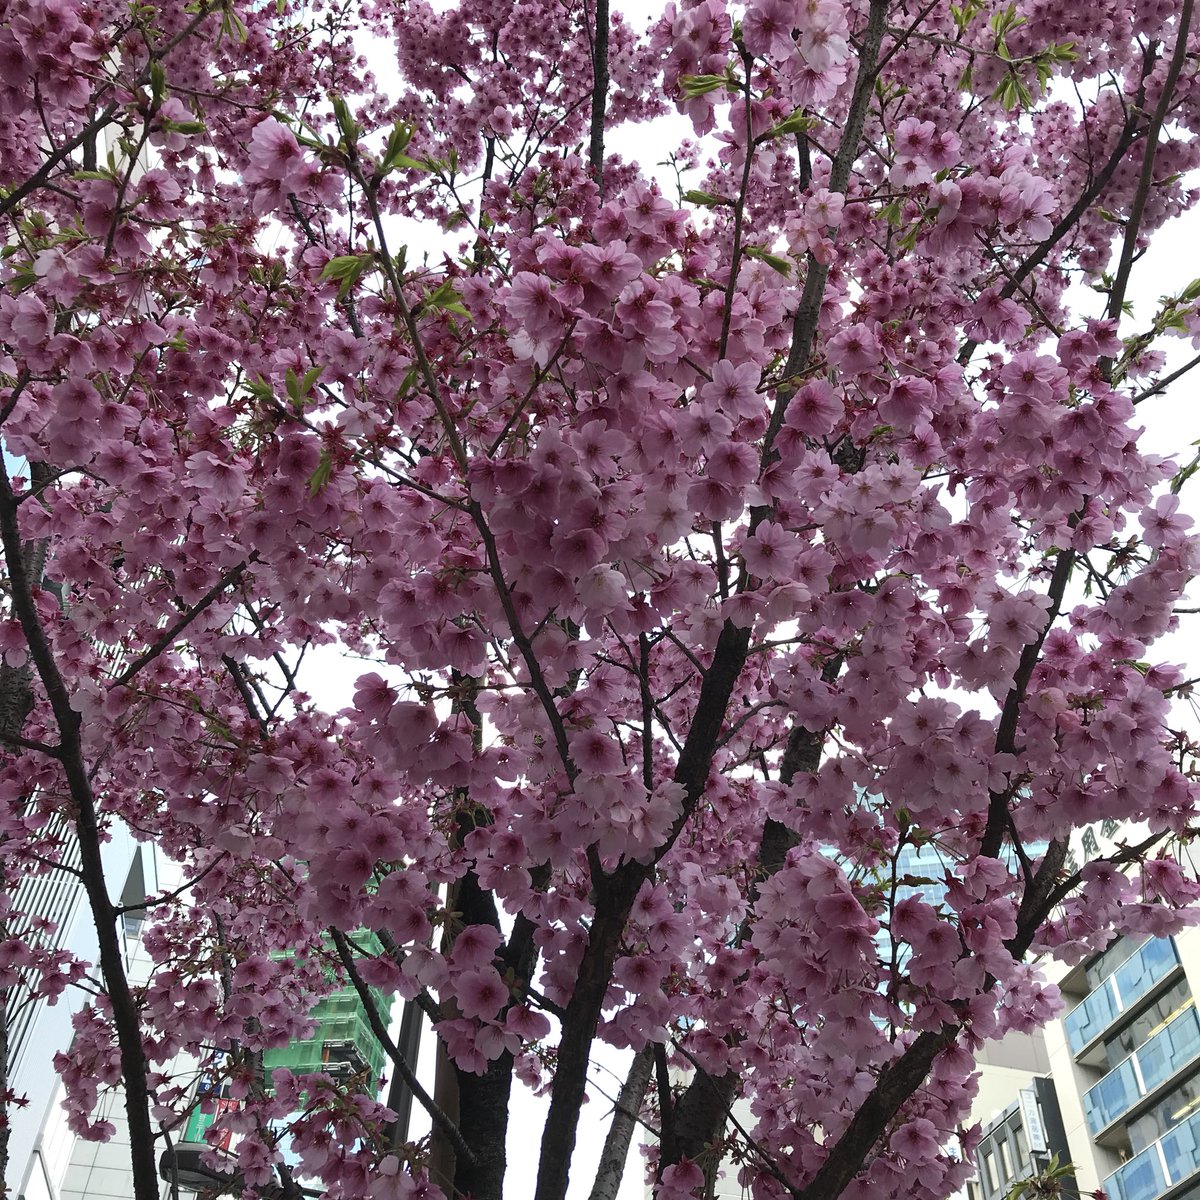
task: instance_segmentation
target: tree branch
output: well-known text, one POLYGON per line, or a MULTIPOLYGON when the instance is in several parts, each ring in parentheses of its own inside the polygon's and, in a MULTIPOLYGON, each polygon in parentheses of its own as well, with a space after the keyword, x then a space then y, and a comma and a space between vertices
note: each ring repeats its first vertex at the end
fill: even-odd
POLYGON ((597 184, 602 199, 604 192, 604 141, 607 95, 609 83, 608 53, 610 28, 609 0, 596 0, 595 15, 595 27, 592 51, 593 80, 591 98, 589 149, 589 166, 597 184))
POLYGON ((1187 45, 1194 0, 1184 0, 1180 15, 1174 50, 1160 97, 1147 130, 1147 137, 1137 189, 1126 225, 1119 264, 1109 296, 1107 316, 1114 320, 1120 316, 1135 257, 1136 246, 1145 209, 1153 183, 1153 172, 1159 138, 1187 53, 1187 45))
POLYGON ((0 455, 0 537, 11 584, 11 598, 31 656, 59 728, 61 751, 59 756, 76 812, 75 821, 83 880, 97 934, 101 972, 109 999, 121 1060, 135 1200, 158 1200, 159 1191, 154 1154, 154 1134, 150 1119, 146 1060, 141 1034, 139 1014, 125 972, 122 952, 116 931, 116 914, 107 892, 98 818, 82 748, 80 714, 71 706, 71 697, 39 618, 26 571, 16 503, 5 463, 0 455))
POLYGON ((648 1045, 635 1055, 614 1107, 613 1116, 598 1165, 589 1200, 615 1200, 622 1180, 633 1133, 654 1066, 653 1046, 648 1045))
POLYGON ((146 666, 172 645, 179 634, 214 603, 245 570, 251 561, 255 561, 258 555, 252 554, 247 560, 243 560, 224 574, 197 603, 183 613, 180 617, 155 643, 139 656, 110 684, 110 688, 123 686, 146 666))
POLYGON ((433 1122, 446 1136, 453 1146, 456 1155, 469 1162, 474 1162, 474 1156, 457 1125, 446 1115, 420 1083, 384 1025, 369 989, 356 968, 351 948, 344 934, 333 926, 329 931, 342 964, 363 1005, 372 1032, 386 1052, 394 1067, 433 1122))
MULTIPOLYGON (((845 195, 854 161, 857 157, 877 74, 877 64, 887 21, 887 0, 871 0, 868 18, 860 52, 859 67, 846 121, 832 167, 828 187, 830 191, 845 195)), ((788 404, 796 389, 795 380, 807 369, 819 324, 820 312, 828 279, 829 264, 819 262, 811 252, 808 256, 804 289, 793 319, 790 349, 782 372, 783 381, 777 390, 777 398, 763 443, 763 462, 767 460, 785 417, 788 404)))

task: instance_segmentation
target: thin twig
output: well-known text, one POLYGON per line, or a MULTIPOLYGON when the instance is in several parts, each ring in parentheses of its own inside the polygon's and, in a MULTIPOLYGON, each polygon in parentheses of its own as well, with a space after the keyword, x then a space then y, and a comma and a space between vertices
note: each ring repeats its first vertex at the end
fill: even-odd
POLYGON ((453 1146, 457 1156, 470 1163, 475 1164, 475 1157, 457 1126, 437 1104, 421 1084, 390 1036, 368 987, 355 967, 351 948, 344 935, 332 926, 329 931, 342 964, 363 1005, 370 1026, 375 1036, 390 1058, 395 1068, 434 1123, 447 1137, 453 1146))
POLYGON ((242 561, 225 573, 194 606, 184 612, 176 622, 149 648, 135 659, 125 671, 110 683, 110 688, 122 686, 173 644, 177 636, 214 603, 243 572, 256 555, 251 555, 249 559, 242 561))

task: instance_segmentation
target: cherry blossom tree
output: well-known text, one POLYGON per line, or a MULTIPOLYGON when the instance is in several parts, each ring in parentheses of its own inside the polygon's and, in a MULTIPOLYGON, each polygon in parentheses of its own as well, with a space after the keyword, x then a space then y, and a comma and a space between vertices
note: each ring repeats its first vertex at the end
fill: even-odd
MULTIPOLYGON (((157 1196, 156 1157, 187 1119, 196 1067, 223 1073, 242 1106, 228 1114, 245 1196, 302 1194, 280 1138, 329 1197, 502 1196, 513 1089, 547 1096, 535 1198, 563 1200, 597 1040, 633 1056, 597 1176, 572 1187, 611 1197, 639 1113, 654 1132, 647 1171, 661 1200, 700 1195, 723 1163, 761 1198, 946 1197, 972 1173, 972 1050, 1060 1011, 1037 957, 1077 961, 1119 934, 1166 934, 1190 920, 1199 887, 1180 859, 1197 815, 1190 742, 1169 717, 1186 672, 1153 657, 1198 562, 1178 492, 1196 463, 1161 461, 1139 449, 1140 406, 1176 403, 1197 360, 1167 370, 1164 341, 1200 332, 1199 285, 1171 294, 1140 324, 1128 315, 1129 284, 1149 238, 1196 201, 1200 96, 1193 1, 676 0, 644 27, 598 0, 567 3, 23 0, 0 7, 0 532, 6 573, 0 608, 0 833, 6 893, 0 975, 6 998, 90 988, 60 1070, 75 1131, 100 1139, 99 1089, 123 1085, 137 1200, 157 1196), (410 1145, 365 1080, 262 1071, 263 1054, 307 1033, 319 997, 349 982, 434 1132, 410 1145), (149 983, 127 979, 101 845, 121 826, 179 862, 184 886, 151 898, 149 983), (74 872, 96 920, 98 962, 75 962, 11 892, 24 874, 74 872), (431 1021, 449 1065, 437 1099, 413 1077, 371 989, 404 996, 431 1021), (676 111, 694 127, 658 175, 620 153, 638 126, 676 111), (1120 851, 1077 870, 1067 856, 1070 830, 1100 819, 1131 823, 1120 851), (322 672, 337 658, 360 661, 352 705, 323 704, 322 672), (942 900, 899 865, 911 847, 941 859, 942 900)), ((659 158, 662 123, 640 139, 659 158)))

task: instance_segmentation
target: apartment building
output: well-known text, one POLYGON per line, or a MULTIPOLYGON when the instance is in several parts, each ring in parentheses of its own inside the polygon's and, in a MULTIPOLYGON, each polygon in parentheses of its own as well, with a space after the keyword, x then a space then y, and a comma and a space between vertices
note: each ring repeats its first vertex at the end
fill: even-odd
MULTIPOLYGON (((1042 1032, 1047 1069, 1035 1071, 999 1105, 994 1095, 975 1106, 974 1117, 984 1123, 984 1136, 977 1155, 978 1176, 969 1189, 972 1200, 999 1200, 1019 1181, 1044 1172, 1052 1155, 1074 1167, 1074 1184, 1082 1197, 1102 1191, 1107 1200, 1200 1200, 1200 1019, 1194 999, 1200 987, 1200 929, 1189 929, 1174 938, 1116 937, 1101 953, 1072 968, 1050 973, 1064 995, 1065 1012, 1042 1032)), ((1081 861, 1109 853, 1132 831, 1111 821, 1080 830, 1074 840, 1072 869, 1081 861)))
POLYGON ((1110 1200, 1192 1200, 1200 1196, 1200 1022, 1195 1003, 1196 988, 1200 986, 1200 931, 1188 931, 1176 938, 1119 939, 1101 955, 1069 973, 1060 984, 1071 1009, 1047 1031, 1047 1042, 1066 1132, 1081 1191, 1102 1187, 1110 1200))

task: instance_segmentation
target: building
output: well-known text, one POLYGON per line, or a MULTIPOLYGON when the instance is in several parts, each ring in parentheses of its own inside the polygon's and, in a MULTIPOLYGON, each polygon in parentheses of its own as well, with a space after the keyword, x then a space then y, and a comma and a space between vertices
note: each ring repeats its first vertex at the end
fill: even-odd
MULTIPOLYGON (((269 1088, 272 1070, 285 1069, 297 1075, 320 1072, 374 1096, 379 1095, 387 1058, 386 1051, 370 1027, 366 1009, 353 985, 347 985, 322 998, 311 1013, 316 1026, 308 1038, 295 1040, 282 1047, 266 1051, 262 1057, 263 1080, 269 1088)), ((209 1132, 223 1114, 238 1107, 238 1102, 230 1097, 229 1083, 218 1067, 200 1078, 195 1089, 198 1103, 190 1115, 181 1140, 182 1147, 209 1146, 229 1151, 235 1142, 228 1130, 209 1132)), ((394 997, 372 986, 369 990, 375 1010, 390 1024, 394 997)), ((300 1161, 283 1146, 284 1159, 294 1168, 300 1161)), ((370 935, 358 934, 360 940, 375 941, 370 935)), ((64 1193, 63 1200, 76 1200, 64 1193)))
POLYGON ((1119 939, 1102 954, 1068 974, 1059 984, 1072 1008, 1046 1032, 1066 1133, 1082 1191, 1102 1187, 1110 1200, 1193 1200, 1200 1197, 1200 1026, 1194 996, 1200 981, 1200 932, 1190 930, 1177 938, 1119 939))
MULTIPOLYGON (((1046 1070, 1018 1088, 1004 1108, 986 1118, 977 1157, 978 1178, 967 1189, 972 1200, 1000 1200, 1016 1182, 1045 1172, 1054 1156, 1060 1164, 1072 1163, 1074 1178, 1062 1193, 1086 1195, 1102 1190, 1108 1200, 1200 1200, 1200 1021, 1194 994, 1200 983, 1200 931, 1189 931, 1176 938, 1116 939, 1104 952, 1066 973, 1059 983, 1068 1006, 1064 1016, 1044 1029, 1046 1070)), ((977 1102, 974 1115, 981 1118, 987 1107, 977 1102)))
MULTIPOLYGON (((64 1090, 52 1066, 53 1056, 71 1043, 71 1017, 87 995, 70 988, 57 1005, 13 1003, 17 1015, 12 1026, 12 1087, 30 1102, 13 1110, 7 1187, 16 1200, 127 1200, 133 1193, 123 1093, 118 1089, 102 1092, 96 1118, 111 1121, 116 1133, 108 1142, 84 1141, 69 1131, 62 1105, 64 1090)), ((353 987, 344 987, 323 998, 312 1013, 316 1026, 310 1037, 264 1053, 264 1075, 281 1066, 296 1073, 323 1072, 377 1094, 387 1055, 367 1022, 366 1011, 353 987)), ((95 929, 79 881, 62 872, 26 881, 18 890, 18 903, 54 918, 56 944, 87 958, 95 958, 95 929)), ((125 880, 118 902, 135 906, 162 887, 157 872, 163 865, 153 846, 116 837, 104 848, 114 876, 125 880)), ((235 1106, 218 1071, 197 1081, 197 1103, 187 1123, 180 1145, 207 1144, 229 1149, 229 1134, 205 1136, 221 1112, 235 1106)), ((135 908, 122 917, 127 974, 133 983, 146 982, 153 967, 140 941, 143 913, 135 908)), ((415 1062, 419 1032, 413 1008, 401 1026, 400 1041, 415 1062)), ((390 1023, 394 997, 370 988, 376 1008, 390 1023)), ((389 1099, 404 1119, 401 1137, 407 1130, 406 1090, 395 1086, 389 1099)), ((161 1192, 163 1200, 173 1197, 172 1184, 164 1179, 161 1192)), ((179 1188, 181 1197, 193 1195, 185 1188, 179 1188)))
MULTIPOLYGON (((77 988, 68 988, 55 1006, 34 999, 18 984, 9 997, 9 1084, 24 1104, 8 1107, 11 1124, 6 1184, 11 1195, 23 1200, 65 1200, 61 1188, 77 1143, 61 1107, 63 1088, 52 1067, 53 1057, 69 1047, 73 1033, 71 1019, 89 997, 77 988)), ((81 881, 67 871, 51 871, 39 876, 26 876, 16 888, 13 911, 38 916, 53 922, 43 936, 54 946, 94 963, 98 953, 95 927, 81 881)), ((150 845, 136 843, 122 827, 102 847, 107 879, 123 881, 111 900, 122 905, 136 905, 157 888, 157 856, 150 845)), ((122 930, 127 970, 132 980, 148 970, 148 962, 139 954, 141 915, 137 910, 123 914, 122 930)), ((128 1164, 128 1154, 109 1142, 104 1169, 116 1163, 118 1152, 128 1164)), ((127 1181, 122 1191, 89 1190, 87 1197, 119 1196, 127 1200, 129 1193, 127 1181)), ((68 839, 63 861, 71 867, 77 850, 68 839)))
MULTIPOLYGON (((1015 1098, 985 1123, 976 1156, 978 1176, 966 1186, 969 1200, 1004 1200, 1018 1181, 1044 1175, 1052 1166, 1070 1163, 1070 1156, 1053 1081, 1049 1076, 1032 1076, 1017 1090, 1015 1098)), ((1073 1177, 1067 1181, 1063 1195, 1078 1195, 1073 1177)), ((986 1066, 981 1073, 987 1079, 986 1066)), ((1038 1050, 1045 1052, 1039 1041, 1038 1050)))
MULTIPOLYGON (((1044 1171, 1051 1154, 1072 1165, 1079 1196, 1102 1191, 1108 1200, 1200 1200, 1200 1019, 1194 998, 1200 986, 1200 929, 1189 929, 1174 938, 1116 937, 1103 951, 1075 967, 1051 973, 1064 995, 1065 1014, 1044 1029, 1045 1063, 998 1106, 994 1095, 977 1103, 973 1115, 985 1125, 977 1157, 978 1177, 971 1186, 972 1200, 997 1200, 1018 1180, 1044 1171), (1044 1141, 1046 1149, 1035 1153, 1033 1142, 1044 1141), (1032 1132, 1040 1124, 1041 1138, 1032 1132)), ((1111 852, 1130 831, 1107 822, 1078 832, 1071 870, 1084 860, 1111 852)))

